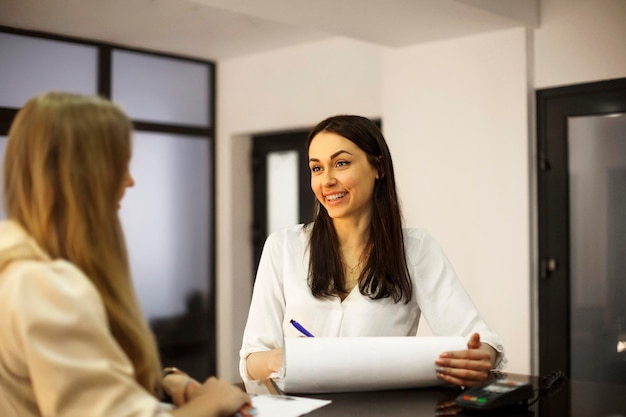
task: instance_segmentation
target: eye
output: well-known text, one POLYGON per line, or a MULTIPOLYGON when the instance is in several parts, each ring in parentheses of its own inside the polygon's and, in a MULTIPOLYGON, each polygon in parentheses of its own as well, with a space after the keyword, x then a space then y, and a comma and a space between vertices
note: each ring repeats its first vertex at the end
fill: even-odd
POLYGON ((336 166, 339 167, 344 167, 349 165, 350 163, 349 161, 343 160, 339 160, 336 162, 336 166))
POLYGON ((313 172, 318 172, 322 169, 317 165, 311 165, 310 167, 310 171, 313 172))

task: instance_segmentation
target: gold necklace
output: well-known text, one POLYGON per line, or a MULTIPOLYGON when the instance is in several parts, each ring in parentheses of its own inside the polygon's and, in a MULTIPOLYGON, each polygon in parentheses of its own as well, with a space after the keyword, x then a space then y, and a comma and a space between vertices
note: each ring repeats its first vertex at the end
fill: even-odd
POLYGON ((346 264, 342 258, 341 261, 341 262, 344 267, 348 270, 350 275, 354 275, 358 268, 359 272, 361 268, 360 267, 362 266, 363 256, 360 256, 356 264, 352 267, 350 267, 347 263, 346 264))
POLYGON ((355 273, 355 270, 361 265, 361 261, 360 258, 356 265, 355 265, 352 267, 351 267, 342 261, 342 265, 343 264, 345 268, 347 268, 349 272, 351 275, 355 273))

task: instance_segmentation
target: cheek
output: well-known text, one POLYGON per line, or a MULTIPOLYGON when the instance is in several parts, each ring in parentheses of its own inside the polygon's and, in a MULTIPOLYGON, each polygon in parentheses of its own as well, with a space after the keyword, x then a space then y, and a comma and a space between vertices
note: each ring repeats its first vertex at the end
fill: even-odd
POLYGON ((321 197, 321 191, 320 180, 316 177, 311 177, 311 179, 310 183, 311 189, 318 199, 321 197))
POLYGON ((335 178, 340 182, 342 186, 348 189, 353 189, 362 182, 362 178, 361 180, 358 173, 354 173, 342 172, 335 178))

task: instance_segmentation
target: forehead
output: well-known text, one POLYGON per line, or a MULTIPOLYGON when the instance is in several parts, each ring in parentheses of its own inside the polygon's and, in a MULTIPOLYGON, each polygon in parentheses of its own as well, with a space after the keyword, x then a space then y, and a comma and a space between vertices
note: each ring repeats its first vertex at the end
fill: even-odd
POLYGON ((354 155, 365 152, 348 139, 338 134, 331 132, 324 131, 317 134, 312 140, 309 147, 309 157, 314 158, 318 158, 329 157, 339 151, 347 151, 354 155))

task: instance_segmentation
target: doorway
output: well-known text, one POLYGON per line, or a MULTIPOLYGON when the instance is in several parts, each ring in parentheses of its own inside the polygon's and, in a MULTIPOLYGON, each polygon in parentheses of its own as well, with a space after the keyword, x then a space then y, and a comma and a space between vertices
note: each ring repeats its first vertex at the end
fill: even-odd
POLYGON ((559 368, 573 379, 626 384, 626 78, 537 91, 538 227, 539 281, 538 285, 539 359, 539 373, 545 375, 559 368))
POLYGON ((253 269, 256 272, 263 247, 267 236, 272 232, 281 228, 293 225, 312 221, 313 217, 314 196, 309 184, 308 153, 306 147, 306 141, 309 129, 286 132, 254 135, 252 139, 253 210, 253 248, 254 252, 253 269))

